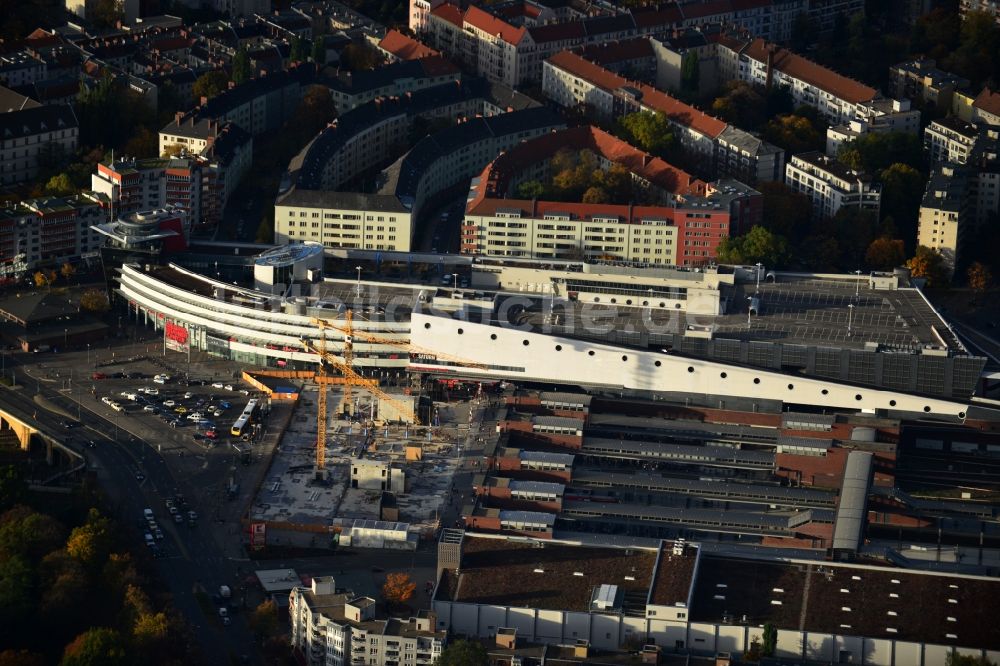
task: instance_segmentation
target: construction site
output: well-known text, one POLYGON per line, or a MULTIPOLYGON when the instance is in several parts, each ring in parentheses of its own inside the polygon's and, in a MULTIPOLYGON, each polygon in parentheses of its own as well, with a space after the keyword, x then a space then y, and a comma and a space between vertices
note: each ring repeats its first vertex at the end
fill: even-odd
MULTIPOLYGON (((414 424, 364 419, 345 419, 342 412, 327 412, 325 466, 317 470, 316 454, 318 387, 305 385, 266 476, 249 510, 251 532, 264 530, 267 545, 325 548, 337 545, 361 547, 413 549, 420 538, 433 538, 440 524, 442 513, 447 508, 457 461, 455 443, 458 427, 425 428, 414 424)), ((378 413, 380 400, 367 394, 356 396, 357 414, 378 413)), ((341 389, 330 390, 331 403, 343 398, 341 389)), ((410 396, 399 395, 399 401, 410 396)))

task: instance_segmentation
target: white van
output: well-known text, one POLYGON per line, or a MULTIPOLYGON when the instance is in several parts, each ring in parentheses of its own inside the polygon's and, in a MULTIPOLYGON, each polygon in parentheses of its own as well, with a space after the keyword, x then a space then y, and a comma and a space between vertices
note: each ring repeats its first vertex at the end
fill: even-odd
POLYGON ((154 514, 153 510, 149 508, 145 508, 143 514, 146 519, 149 520, 154 518, 154 514))

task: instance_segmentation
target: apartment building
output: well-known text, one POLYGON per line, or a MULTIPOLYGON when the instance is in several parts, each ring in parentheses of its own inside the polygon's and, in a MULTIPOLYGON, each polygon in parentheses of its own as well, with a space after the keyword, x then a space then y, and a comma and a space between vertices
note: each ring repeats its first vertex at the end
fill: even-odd
MULTIPOLYGON (((376 195, 329 191, 322 178, 300 177, 296 188, 277 201, 275 219, 275 243, 282 243, 287 240, 320 242, 326 246, 386 250, 409 251, 412 231, 411 220, 416 220, 428 202, 439 200, 441 195, 475 175, 498 154, 515 146, 520 142, 564 126, 558 116, 548 108, 538 107, 487 117, 471 118, 424 138, 380 174, 381 185, 376 195), (317 187, 310 191, 307 186, 317 187)), ((319 156, 304 159, 303 169, 310 171, 318 169, 319 156)), ((404 120, 398 120, 395 126, 403 131, 408 127, 404 120)), ((329 161, 332 155, 322 152, 329 161)))
POLYGON ((436 614, 425 611, 405 621, 393 618, 379 619, 374 598, 354 596, 351 592, 338 592, 333 577, 317 576, 312 579, 310 587, 293 587, 289 597, 289 611, 292 647, 301 661, 309 666, 407 666, 430 665, 440 656, 446 641, 446 632, 437 630, 436 614))
POLYGON ((917 243, 938 251, 943 257, 945 266, 950 275, 954 272, 961 253, 968 240, 972 226, 972 217, 969 194, 971 185, 968 173, 963 167, 951 164, 942 164, 935 167, 931 173, 919 210, 917 243))
POLYGON ((358 72, 342 72, 335 78, 324 81, 329 88, 331 95, 339 113, 343 114, 379 97, 397 96, 455 81, 461 79, 461 70, 439 54, 416 59, 397 62, 371 70, 358 72))
POLYGON ((325 247, 378 250, 409 251, 412 231, 412 219, 410 211, 394 196, 389 195, 300 189, 295 188, 277 199, 275 206, 275 244, 303 241, 321 242, 325 247))
MULTIPOLYGON (((280 128, 292 116, 299 104, 305 89, 312 80, 314 70, 311 65, 301 65, 285 71, 271 73, 233 87, 208 100, 203 98, 200 106, 175 118, 174 123, 192 122, 198 124, 204 121, 213 121, 219 124, 232 121, 253 136, 280 128)), ((167 129, 161 130, 161 136, 167 129)))
POLYGON ((79 129, 75 113, 71 105, 41 105, 18 95, 22 101, 17 107, 5 109, 0 115, 0 184, 9 185, 21 183, 36 177, 41 164, 47 162, 54 165, 73 154, 77 148, 79 129))
POLYGON ((967 163, 981 133, 977 127, 952 116, 934 120, 924 129, 924 144, 932 163, 949 162, 961 165, 967 163))
MULTIPOLYGON (((918 223, 918 243, 941 251, 949 271, 964 270, 969 246, 975 242, 979 231, 1000 213, 1000 131, 989 128, 978 128, 978 133, 964 163, 941 161, 932 170, 920 209, 918 223)), ((953 140, 962 149, 950 148, 953 154, 964 155, 965 146, 953 140)), ((941 148, 942 155, 949 148, 941 148)))
POLYGON ((914 60, 903 62, 889 68, 890 81, 889 88, 895 98, 907 98, 936 106, 941 112, 951 109, 954 92, 966 90, 969 86, 969 80, 937 68, 935 59, 919 58, 914 60))
POLYGON ((57 266, 65 261, 78 259, 82 255, 98 251, 102 243, 102 237, 90 228, 94 225, 106 221, 109 213, 107 199, 95 192, 65 197, 51 197, 6 204, 0 211, 0 275, 13 275, 45 266, 57 266))
POLYGON ((473 180, 462 229, 462 253, 503 257, 610 260, 668 266, 698 266, 714 260, 720 240, 751 226, 759 215, 760 194, 735 180, 706 184, 658 158, 653 157, 594 127, 574 127, 525 142, 496 158, 473 180), (600 204, 517 199, 511 195, 524 180, 546 177, 549 160, 563 147, 592 152, 603 169, 617 164, 629 170, 634 184, 644 192, 647 205, 633 205, 627 202, 600 204))
POLYGON ((867 175, 851 169, 842 163, 817 151, 793 156, 786 166, 785 183, 795 191, 808 195, 812 201, 814 218, 821 219, 831 218, 843 207, 851 207, 874 212, 877 216, 880 206, 881 186, 872 182, 867 175))
POLYGON ((0 55, 0 81, 4 86, 13 87, 28 85, 47 78, 47 67, 46 62, 26 49, 0 55))
MULTIPOLYGON (((230 197, 251 166, 253 140, 251 135, 235 123, 204 119, 196 120, 193 116, 178 113, 174 121, 159 132, 159 151, 162 156, 178 156, 183 160, 189 160, 189 167, 160 168, 161 161, 150 161, 146 178, 155 179, 162 173, 167 183, 167 191, 180 200, 187 198, 191 205, 192 217, 196 224, 214 224, 221 220, 222 212, 230 197), (188 185, 200 182, 201 194, 188 197, 185 193, 188 185)), ((92 177, 93 186, 113 193, 116 184, 114 175, 99 172, 92 177)), ((171 195, 167 194, 160 205, 170 202, 171 195)), ((130 195, 127 187, 122 193, 130 195)))
POLYGON ((781 178, 785 155, 781 149, 678 100, 649 85, 629 80, 592 62, 575 52, 563 51, 545 61, 542 82, 543 90, 552 101, 566 108, 584 107, 599 119, 608 120, 627 113, 642 111, 663 112, 675 131, 675 135, 691 162, 700 166, 707 177, 729 177, 751 184, 781 178))
POLYGON ((863 9, 863 0, 748 0, 713 2, 688 2, 644 6, 625 11, 609 5, 589 6, 587 15, 573 9, 547 6, 528 1, 491 6, 464 6, 435 0, 411 0, 409 18, 411 29, 428 40, 433 47, 473 68, 480 75, 514 85, 540 81, 543 60, 561 51, 591 44, 600 44, 641 36, 663 35, 674 30, 714 24, 737 25, 769 40, 787 40, 791 36, 796 18, 807 13, 820 31, 831 31, 838 15, 849 16, 863 9))

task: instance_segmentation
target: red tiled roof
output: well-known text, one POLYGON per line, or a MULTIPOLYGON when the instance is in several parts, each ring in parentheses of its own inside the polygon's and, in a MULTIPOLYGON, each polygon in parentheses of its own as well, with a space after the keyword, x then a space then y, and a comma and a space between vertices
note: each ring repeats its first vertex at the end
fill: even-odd
POLYGON ((464 23, 470 25, 491 35, 497 35, 506 42, 513 45, 519 44, 527 30, 522 27, 516 27, 488 13, 473 4, 466 11, 464 17, 464 23))
POLYGON ((857 81, 844 76, 785 49, 769 44, 763 38, 755 38, 743 53, 763 64, 767 62, 768 48, 773 48, 773 68, 797 79, 804 81, 851 103, 865 102, 874 99, 878 94, 876 90, 857 81))
POLYGON ((431 10, 431 14, 451 23, 459 28, 463 28, 463 17, 462 10, 456 5, 448 3, 444 3, 431 10))
POLYGON ((168 51, 182 49, 189 47, 191 45, 192 41, 184 37, 174 37, 170 38, 166 38, 155 41, 151 45, 152 48, 162 51, 168 51))
POLYGON ((610 92, 628 84, 643 93, 641 103, 648 108, 663 112, 673 121, 714 138, 723 132, 727 126, 724 122, 686 104, 648 85, 630 81, 595 64, 572 52, 564 51, 549 58, 548 62, 610 92))
POLYGON ((386 34, 384 38, 380 41, 378 46, 401 60, 411 60, 440 55, 439 52, 417 40, 405 35, 397 30, 391 29, 386 34))
MULTIPOLYGON (((469 212, 475 214, 489 214, 497 207, 514 207, 514 203, 501 197, 506 195, 511 176, 522 171, 527 167, 549 159, 561 149, 590 150, 608 160, 622 165, 632 173, 674 194, 706 194, 706 184, 680 169, 659 158, 654 157, 594 126, 579 126, 549 133, 521 143, 499 156, 483 170, 479 177, 482 184, 468 207, 469 212), (488 204, 493 200, 500 200, 500 204, 488 204)), ((557 206, 569 205, 561 203, 557 206)))
POLYGON ((988 86, 982 90, 973 103, 973 107, 995 115, 1000 115, 1000 93, 992 91, 988 86))

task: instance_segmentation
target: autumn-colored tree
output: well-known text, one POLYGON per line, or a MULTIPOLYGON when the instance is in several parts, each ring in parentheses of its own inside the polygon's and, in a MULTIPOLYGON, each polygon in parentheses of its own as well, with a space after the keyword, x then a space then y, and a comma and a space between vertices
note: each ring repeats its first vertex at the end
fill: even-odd
POLYGON ((765 127, 764 135, 767 140, 783 148, 790 154, 822 149, 825 138, 813 125, 808 118, 793 114, 783 114, 769 121, 765 127))
POLYGON ((20 650, 8 649, 0 653, 0 666, 45 666, 46 661, 43 655, 25 650, 20 650))
POLYGON ((106 560, 111 543, 110 521, 95 508, 91 508, 88 514, 87 522, 80 526, 73 529, 66 543, 66 550, 69 555, 89 567, 100 565, 106 560))
POLYGON ((927 286, 938 287, 947 285, 947 275, 942 256, 937 250, 922 245, 917 247, 914 257, 907 261, 906 266, 911 272, 911 277, 927 279, 927 286))
POLYGON ((67 173, 59 173, 48 180, 45 186, 45 194, 52 196, 65 196, 78 191, 67 173))
POLYGON ((123 666, 128 663, 124 640, 120 633, 114 629, 102 627, 94 627, 79 635, 70 643, 66 646, 60 666, 123 666))
POLYGON ((259 636, 263 638, 267 638, 273 636, 277 633, 279 625, 278 619, 277 606, 273 600, 265 600, 258 605, 251 614, 248 621, 251 629, 259 636))
POLYGON ((76 268, 72 264, 68 262, 64 262, 60 268, 60 273, 64 279, 69 280, 76 272, 76 268))
POLYGON ((70 556, 63 549, 49 553, 43 558, 39 570, 39 575, 42 585, 42 592, 39 609, 44 621, 62 625, 72 621, 79 607, 86 603, 90 592, 88 575, 84 566, 80 561, 70 556))
POLYGON ((582 202, 594 204, 601 203, 608 203, 608 193, 603 188, 596 186, 590 186, 584 193, 582 197, 582 202))
POLYGON ((79 303, 81 310, 96 313, 102 313, 108 310, 110 306, 107 296, 104 291, 94 288, 86 290, 81 296, 79 303))
POLYGON ((904 262, 905 258, 904 244, 902 240, 885 237, 875 239, 870 243, 866 251, 865 258, 866 264, 874 270, 890 270, 899 266, 904 262))
POLYGON ((132 637, 136 644, 145 652, 149 652, 154 648, 164 644, 169 634, 170 625, 167 615, 163 612, 152 613, 146 612, 139 615, 132 627, 132 637))
POLYGON ((416 584, 412 582, 408 574, 401 572, 389 573, 382 588, 382 593, 384 598, 391 603, 401 604, 409 600, 413 595, 416 589, 416 584))
POLYGON ((978 261, 976 261, 969 266, 966 273, 969 286, 975 293, 977 298, 992 285, 993 279, 992 273, 989 267, 978 261))
POLYGON ((166 144, 161 157, 175 157, 180 155, 186 150, 186 146, 179 144, 166 144))
POLYGON ((203 74, 196 79, 193 85, 192 91, 196 99, 204 97, 210 99, 227 89, 229 80, 226 74, 220 70, 213 70, 203 74))
POLYGON ((520 183, 516 190, 518 197, 524 199, 533 199, 542 198, 546 190, 544 184, 537 180, 530 180, 520 183))
POLYGON ((0 557, 12 554, 20 554, 36 562, 48 553, 61 547, 66 537, 66 531, 63 525, 50 516, 24 506, 16 506, 0 516, 0 557))
POLYGON ((143 126, 138 128, 124 145, 122 151, 126 156, 143 158, 148 157, 156 157, 158 148, 158 134, 147 127, 143 126))
POLYGON ((37 271, 33 276, 33 280, 35 285, 40 288, 49 285, 46 274, 42 271, 37 271))
POLYGON ((760 127, 766 119, 766 100, 754 87, 743 81, 734 80, 727 83, 725 95, 714 100, 712 107, 713 114, 743 129, 754 130, 760 127))

